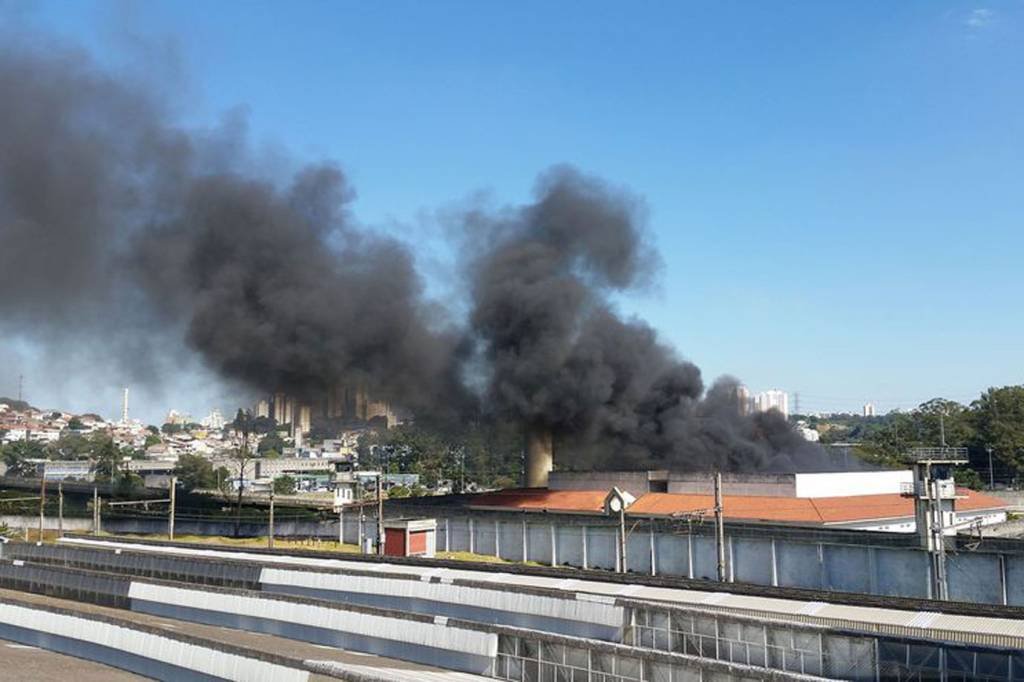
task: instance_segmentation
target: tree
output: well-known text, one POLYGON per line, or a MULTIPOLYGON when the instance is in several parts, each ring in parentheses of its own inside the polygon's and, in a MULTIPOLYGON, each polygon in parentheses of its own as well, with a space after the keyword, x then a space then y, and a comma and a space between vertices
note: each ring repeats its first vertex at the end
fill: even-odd
POLYGON ((990 388, 977 400, 972 404, 974 423, 977 432, 975 438, 976 443, 983 448, 992 448, 994 455, 1018 471, 1024 468, 1024 386, 1008 386, 1000 388, 990 388))
POLYGON ((389 489, 387 494, 389 498, 393 498, 397 499, 410 497, 411 492, 409 488, 403 485, 396 484, 389 489))
POLYGON ((149 425, 145 428, 153 435, 159 436, 160 432, 160 428, 154 425, 149 425))
POLYGON ((231 452, 231 459, 237 473, 238 487, 235 506, 234 537, 238 537, 240 532, 241 514, 244 492, 246 470, 255 455, 251 447, 251 442, 253 419, 251 411, 239 409, 231 425, 239 440, 238 444, 231 452))
POLYGON ((273 490, 276 495, 291 495, 296 493, 296 480, 291 476, 286 474, 278 477, 273 480, 273 490))
POLYGON ((957 402, 940 398, 935 398, 922 404, 912 413, 916 421, 918 433, 917 439, 922 446, 940 446, 944 443, 951 447, 965 447, 975 435, 970 413, 967 407, 957 402))
POLYGON ((161 430, 164 434, 171 435, 178 433, 182 431, 182 425, 175 423, 166 423, 162 425, 161 430))
POLYGON ((265 453, 272 451, 276 451, 278 454, 282 452, 285 446, 285 442, 280 436, 275 433, 269 433, 260 440, 257 450, 261 456, 269 456, 265 453))
POLYGON ((955 467, 953 476, 958 487, 965 487, 974 490, 982 490, 985 486, 981 476, 976 470, 967 466, 955 467))
POLYGON ((276 420, 270 417, 256 417, 253 421, 253 432, 257 434, 264 434, 273 433, 275 430, 277 425, 276 420))
POLYGON ((80 431, 85 430, 84 424, 79 417, 75 416, 70 419, 67 426, 68 429, 74 431, 80 431))
POLYGON ((189 491, 200 489, 213 489, 217 487, 218 481, 211 462, 203 456, 194 454, 184 454, 179 457, 173 473, 178 479, 184 490, 189 491))
POLYGON ((96 482, 104 482, 117 483, 119 478, 123 478, 128 475, 128 471, 122 471, 121 463, 124 458, 131 456, 130 449, 118 447, 110 436, 105 435, 97 437, 92 454, 96 461, 94 468, 96 482))
POLYGON ((37 473, 36 465, 27 460, 46 459, 46 450, 40 442, 23 440, 5 444, 0 449, 0 456, 7 467, 7 475, 19 477, 34 477, 37 473))
POLYGON ((161 444, 162 442, 161 438, 153 433, 147 434, 145 439, 144 448, 148 449, 150 446, 161 444))

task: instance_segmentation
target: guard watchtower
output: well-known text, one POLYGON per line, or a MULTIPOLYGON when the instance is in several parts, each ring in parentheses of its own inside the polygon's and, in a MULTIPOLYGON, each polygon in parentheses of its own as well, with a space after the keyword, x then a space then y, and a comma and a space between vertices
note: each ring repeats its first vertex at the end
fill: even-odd
POLYGON ((929 551, 932 558, 933 598, 948 599, 945 563, 946 536, 955 536, 957 529, 955 510, 956 500, 965 498, 957 493, 953 473, 954 467, 968 463, 966 447, 937 447, 915 448, 908 458, 913 470, 913 481, 902 485, 902 494, 914 498, 916 530, 921 546, 929 551))

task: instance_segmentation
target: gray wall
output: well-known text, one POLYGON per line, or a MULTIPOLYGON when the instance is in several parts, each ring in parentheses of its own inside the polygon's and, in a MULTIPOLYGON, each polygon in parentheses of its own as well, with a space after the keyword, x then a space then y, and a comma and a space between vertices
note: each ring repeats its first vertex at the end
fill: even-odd
MULTIPOLYGON (((776 527, 736 529, 726 525, 726 573, 736 582, 923 598, 929 597, 931 564, 928 553, 910 546, 884 546, 904 540, 883 533, 792 530, 776 527)), ((561 565, 610 570, 617 569, 617 527, 596 517, 528 514, 470 513, 450 514, 451 509, 423 507, 398 508, 406 516, 427 516, 437 518, 437 551, 471 551, 519 562, 525 559, 545 565, 561 565)), ((627 567, 632 572, 716 580, 717 568, 715 541, 708 527, 673 528, 629 520, 627 567)), ((949 552, 946 557, 951 600, 1024 606, 1024 554, 994 546, 991 550, 949 552)), ((338 521, 324 522, 277 522, 276 535, 338 539, 338 521)), ((167 524, 162 521, 105 519, 103 530, 116 533, 165 533, 167 524)), ((179 522, 176 527, 179 534, 232 535, 233 523, 229 522, 179 522)), ((356 512, 344 514, 344 542, 357 544, 360 522, 356 512)), ((266 524, 242 523, 241 533, 250 536, 266 535, 266 524)), ((376 520, 368 513, 363 524, 363 535, 375 540, 376 520)))
MULTIPOLYGON (((796 492, 795 479, 794 474, 736 474, 722 473, 723 493, 729 495, 794 497, 796 492)), ((690 474, 679 472, 670 472, 668 476, 668 492, 673 493, 714 495, 714 483, 706 473, 690 474)))

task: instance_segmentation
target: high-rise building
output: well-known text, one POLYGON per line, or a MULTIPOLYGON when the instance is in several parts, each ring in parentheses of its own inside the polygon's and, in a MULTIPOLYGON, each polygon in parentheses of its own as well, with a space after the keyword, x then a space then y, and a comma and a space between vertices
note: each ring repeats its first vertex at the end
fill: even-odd
POLYGON ((310 405, 301 405, 298 409, 298 415, 296 421, 296 426, 294 430, 297 435, 308 433, 311 429, 312 410, 310 405))
POLYGON ((213 408, 209 415, 200 422, 201 425, 209 429, 219 430, 225 426, 225 421, 222 414, 218 408, 213 408))
POLYGON ((279 425, 287 422, 285 418, 286 412, 286 405, 287 401, 284 393, 279 392, 274 394, 272 399, 273 407, 273 418, 279 425))
POLYGON ((273 417, 278 424, 291 424, 294 420, 296 416, 296 399, 284 393, 279 392, 274 394, 273 399, 273 417))
POLYGON ((746 415, 750 413, 751 409, 751 396, 749 388, 744 385, 740 384, 736 386, 736 399, 738 412, 742 415, 746 415))
POLYGON ((876 409, 873 403, 869 402, 863 405, 863 417, 872 417, 876 416, 876 409))
POLYGON ((256 403, 255 409, 256 417, 260 417, 265 418, 270 416, 270 402, 265 399, 261 399, 256 403))
POLYGON ((127 424, 129 416, 129 391, 128 387, 124 387, 122 400, 121 421, 122 424, 127 424))
POLYGON ((789 405, 788 394, 784 391, 774 389, 757 394, 753 401, 753 406, 756 412, 766 412, 772 409, 778 410, 785 417, 789 417, 789 405))

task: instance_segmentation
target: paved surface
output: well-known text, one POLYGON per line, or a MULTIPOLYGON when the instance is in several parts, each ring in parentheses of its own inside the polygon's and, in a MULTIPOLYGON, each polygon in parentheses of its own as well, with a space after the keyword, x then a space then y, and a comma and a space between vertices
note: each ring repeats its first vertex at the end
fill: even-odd
MULTIPOLYGON (((214 643, 220 642, 249 649, 305 660, 336 663, 338 669, 384 680, 399 682, 427 681, 448 682, 477 682, 492 679, 475 675, 450 671, 434 667, 345 650, 271 635, 196 623, 62 599, 19 591, 0 589, 0 600, 8 598, 26 603, 55 606, 85 614, 98 614, 164 629, 170 633, 176 632, 202 638, 214 643)), ((36 679, 30 676, 4 677, 5 665, 0 670, 0 681, 8 679, 36 679)), ((320 675, 310 675, 311 682, 322 682, 336 678, 320 675)), ((142 678, 131 676, 123 679, 137 680, 142 678)), ((88 682, 81 678, 73 682, 88 682)))
POLYGON ((137 682, 150 679, 97 663, 0 639, 0 680, 43 682, 67 682, 72 679, 76 682, 137 682))

